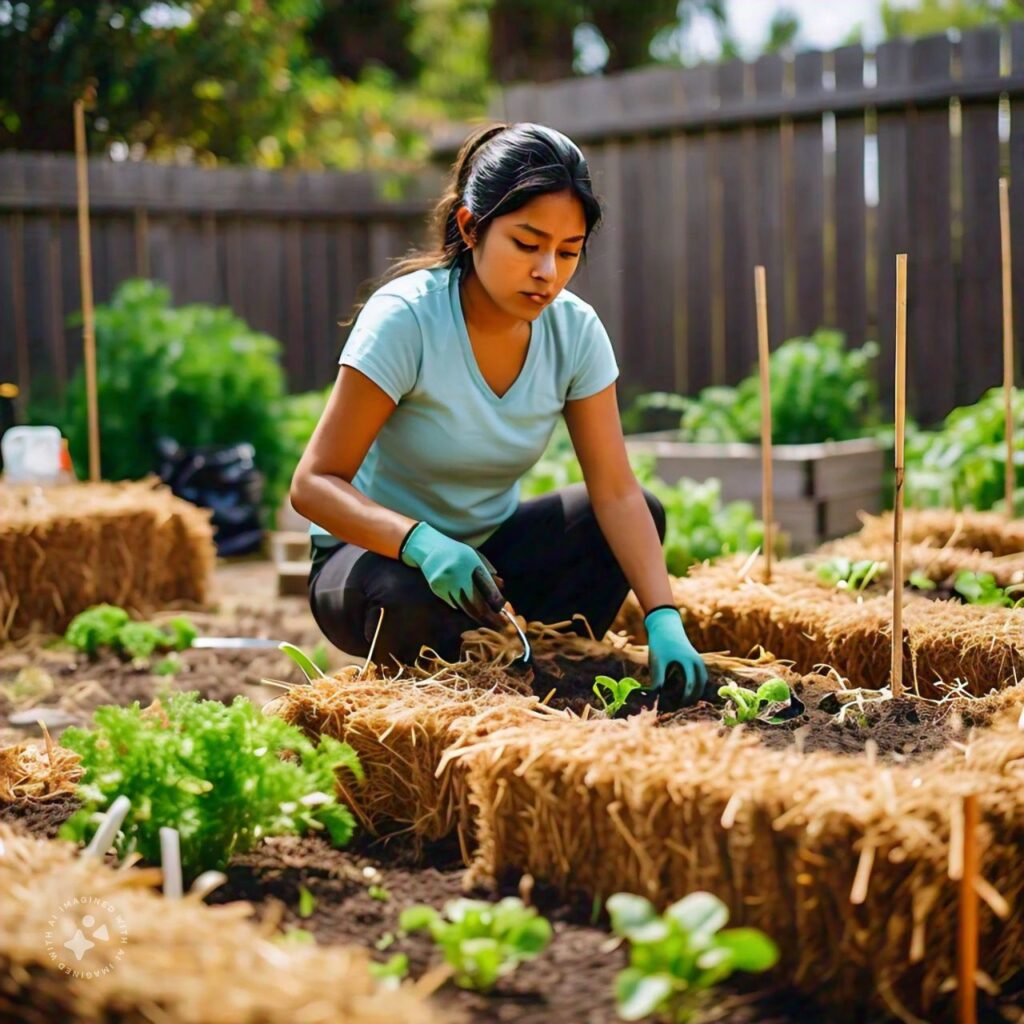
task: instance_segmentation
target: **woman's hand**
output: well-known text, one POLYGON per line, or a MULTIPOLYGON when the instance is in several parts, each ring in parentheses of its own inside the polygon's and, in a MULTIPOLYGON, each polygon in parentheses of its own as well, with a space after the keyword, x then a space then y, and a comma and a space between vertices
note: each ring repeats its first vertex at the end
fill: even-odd
POLYGON ((402 561, 421 570, 434 594, 451 607, 460 609, 474 620, 486 625, 501 627, 504 621, 499 613, 506 602, 495 581, 496 571, 486 558, 471 546, 448 537, 425 522, 419 522, 408 534, 399 552, 402 561))
POLYGON ((649 661, 651 673, 651 689, 658 690, 664 688, 667 678, 672 684, 674 676, 682 691, 665 694, 673 708, 695 704, 701 697, 708 678, 707 669, 701 657, 686 635, 679 612, 675 607, 663 606, 654 609, 648 613, 644 620, 649 640, 649 661))

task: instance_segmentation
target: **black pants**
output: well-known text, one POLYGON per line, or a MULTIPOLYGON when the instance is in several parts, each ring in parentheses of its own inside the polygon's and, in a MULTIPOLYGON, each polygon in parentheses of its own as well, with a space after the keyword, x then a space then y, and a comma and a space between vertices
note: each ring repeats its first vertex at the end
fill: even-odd
MULTIPOLYGON (((478 548, 493 564, 504 583, 503 593, 517 613, 529 621, 562 622, 579 613, 585 616, 595 636, 601 637, 611 624, 630 587, 601 532, 584 485, 579 483, 525 502, 478 548)), ((374 655, 377 664, 412 663, 426 644, 449 662, 459 657, 462 633, 479 625, 462 612, 451 608, 434 594, 419 569, 348 543, 328 549, 313 548, 314 560, 308 585, 312 613, 323 634, 337 647, 351 655, 366 657, 383 607, 384 615, 374 655)), ((662 541, 665 534, 665 512, 657 497, 643 491, 662 541)), ((587 635, 582 622, 573 627, 578 634, 587 635)))

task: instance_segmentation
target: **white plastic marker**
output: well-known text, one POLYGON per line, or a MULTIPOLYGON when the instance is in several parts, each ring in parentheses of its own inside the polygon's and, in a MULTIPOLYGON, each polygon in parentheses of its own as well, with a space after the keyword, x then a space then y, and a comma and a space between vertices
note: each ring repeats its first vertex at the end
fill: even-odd
POLYGON ((117 797, 106 814, 99 828, 83 852, 81 856, 102 858, 110 847, 131 806, 130 799, 122 795, 117 797))
POLYGON ((176 829, 168 827, 160 827, 161 864, 163 872, 163 894, 166 899, 180 899, 182 895, 182 875, 180 855, 180 844, 179 835, 176 829))
POLYGON ((197 877, 190 888, 189 892, 190 896, 202 900, 217 888, 227 882, 227 876, 222 872, 215 870, 208 870, 197 877))

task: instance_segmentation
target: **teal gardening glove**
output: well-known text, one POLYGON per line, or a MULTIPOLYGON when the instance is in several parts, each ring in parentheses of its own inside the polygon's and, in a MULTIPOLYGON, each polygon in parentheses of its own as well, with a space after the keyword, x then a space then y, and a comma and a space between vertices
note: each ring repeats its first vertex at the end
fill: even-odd
POLYGON ((659 705, 664 706, 666 697, 672 709, 696 703, 701 697, 708 679, 707 669, 701 657, 686 635, 679 612, 675 607, 664 605, 651 610, 644 619, 649 645, 649 660, 652 690, 665 690, 664 698, 659 700, 659 705))
POLYGON ((459 609, 476 621, 488 625, 502 625, 499 612, 506 602, 495 581, 496 571, 485 557, 469 545, 455 540, 435 529, 425 522, 420 522, 407 533, 399 552, 400 559, 406 564, 420 569, 434 594, 451 607, 459 609))

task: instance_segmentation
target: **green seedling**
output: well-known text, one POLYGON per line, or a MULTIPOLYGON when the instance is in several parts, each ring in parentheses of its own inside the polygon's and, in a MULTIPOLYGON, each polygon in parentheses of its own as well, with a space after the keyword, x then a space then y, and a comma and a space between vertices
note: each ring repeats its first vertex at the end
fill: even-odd
POLYGON ((954 590, 963 597, 968 604, 1005 607, 1019 607, 1024 604, 1024 599, 1015 600, 1007 590, 997 585, 993 574, 985 572, 980 573, 964 570, 957 574, 954 584, 954 590))
POLYGON ((323 676, 329 672, 329 661, 327 645, 320 641, 314 648, 310 659, 323 676))
POLYGON ((695 892, 674 903, 660 917, 648 899, 623 892, 610 897, 607 904, 614 933, 630 941, 630 963, 616 978, 617 1011, 622 1020, 633 1021, 655 1014, 677 1024, 692 1021, 705 1003, 710 989, 736 971, 764 972, 778 962, 778 948, 763 932, 748 927, 722 930, 728 919, 728 908, 717 898, 708 892, 695 892))
POLYGON ((161 659, 152 668, 153 673, 160 676, 175 675, 183 669, 183 664, 180 658, 173 654, 161 659))
POLYGON ((282 642, 279 646, 279 650, 283 652, 297 664, 309 682, 315 682, 319 679, 326 678, 325 672, 321 671, 315 662, 298 647, 288 642, 282 642))
POLYGON ((605 675, 597 675, 592 690, 599 700, 605 713, 610 717, 614 717, 626 703, 630 694, 634 691, 642 688, 640 683, 632 677, 627 677, 617 680, 605 675), (604 696, 607 690, 608 697, 604 696))
POLYGON ((388 902, 392 898, 389 892, 385 887, 375 884, 368 886, 368 894, 371 899, 382 902, 388 902))
POLYGON ((305 946, 316 945, 316 939, 313 933, 305 929, 292 927, 287 929, 279 935, 275 936, 275 940, 278 944, 283 945, 305 946))
POLYGON ((299 885, 299 891, 298 912, 299 916, 305 919, 311 916, 315 910, 316 902, 315 897, 305 886, 299 885))
POLYGON ((351 837, 356 823, 349 809, 336 801, 336 771, 347 770, 360 780, 364 774, 352 747, 325 735, 316 746, 296 727, 261 713, 249 699, 239 696, 228 706, 216 701, 200 701, 196 693, 175 693, 143 710, 137 701, 128 707, 106 706, 96 709, 91 729, 68 728, 60 743, 80 755, 84 775, 76 793, 83 805, 61 829, 61 837, 77 842, 90 838, 113 801, 124 794, 132 806, 115 844, 121 857, 136 851, 148 863, 161 863, 160 826, 171 825, 179 831, 183 874, 187 882, 208 869, 223 870, 232 855, 249 850, 265 836, 326 830, 335 846, 344 846, 351 837))
MULTIPOLYGON (((761 717, 763 711, 770 711, 773 705, 787 705, 792 697, 789 686, 781 679, 772 679, 760 685, 756 692, 734 684, 725 685, 718 689, 718 695, 731 702, 736 714, 728 714, 728 707, 723 715, 723 721, 730 726, 753 721, 761 717)), ((783 719, 773 716, 762 719, 772 724, 780 724, 783 719)))
POLYGON ((379 951, 385 951, 393 945, 396 940, 396 936, 393 932, 387 931, 378 938, 374 944, 374 948, 379 951))
POLYGON ((409 966, 407 954, 398 953, 393 955, 383 963, 373 962, 369 963, 369 970, 372 976, 380 982, 382 987, 389 990, 397 989, 408 974, 409 966))
POLYGON ((551 924, 532 908, 525 907, 519 898, 508 897, 496 903, 465 899, 452 900, 445 905, 443 914, 427 905, 415 905, 402 912, 399 922, 402 931, 429 930, 436 944, 442 948, 446 962, 454 969, 454 982, 460 987, 485 992, 490 990, 500 978, 512 972, 521 962, 534 958, 546 948, 552 936, 551 924))
POLYGON ((866 589, 886 567, 886 563, 867 559, 852 561, 844 556, 824 562, 818 566, 817 575, 824 582, 839 589, 860 592, 866 589))
POLYGON ((915 570, 910 574, 908 582, 912 588, 925 591, 931 591, 937 589, 937 585, 923 570, 915 570))
POLYGON ((156 651, 180 651, 190 647, 197 634, 195 627, 184 617, 173 618, 162 628, 150 622, 133 621, 124 609, 106 603, 87 608, 72 620, 65 633, 65 641, 94 659, 103 649, 109 649, 119 654, 133 659, 150 657, 156 651))

